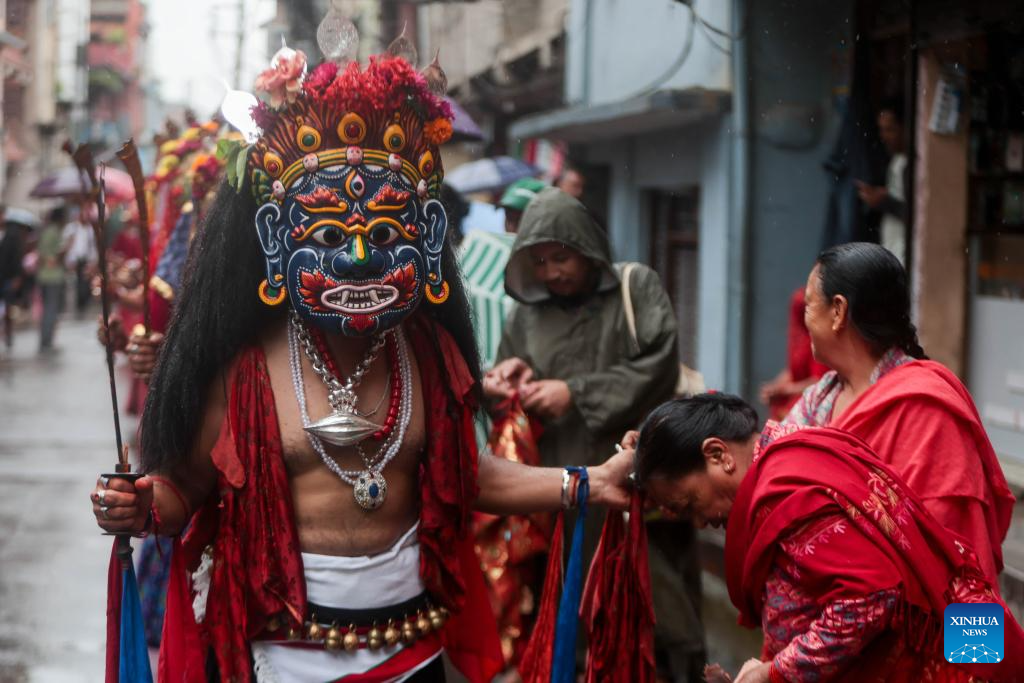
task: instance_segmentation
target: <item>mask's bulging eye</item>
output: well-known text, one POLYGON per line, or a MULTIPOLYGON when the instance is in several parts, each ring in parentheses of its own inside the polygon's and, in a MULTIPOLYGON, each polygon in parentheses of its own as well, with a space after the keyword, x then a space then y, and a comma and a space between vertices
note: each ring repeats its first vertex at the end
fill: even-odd
POLYGON ((344 239, 344 234, 342 230, 335 226, 328 226, 317 231, 313 235, 313 239, 317 242, 328 247, 336 247, 340 245, 344 239))
POLYGON ((369 235, 371 241, 378 246, 386 246, 394 242, 399 236, 399 231, 392 226, 384 224, 373 227, 369 235))

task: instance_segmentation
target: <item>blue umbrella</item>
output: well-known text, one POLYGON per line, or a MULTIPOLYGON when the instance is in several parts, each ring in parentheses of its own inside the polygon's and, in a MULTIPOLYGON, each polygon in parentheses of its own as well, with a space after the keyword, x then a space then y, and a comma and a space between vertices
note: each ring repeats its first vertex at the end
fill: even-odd
POLYGON ((461 193, 469 193, 501 190, 508 185, 523 178, 540 175, 540 169, 521 160, 506 156, 499 156, 465 163, 446 174, 445 182, 461 193))

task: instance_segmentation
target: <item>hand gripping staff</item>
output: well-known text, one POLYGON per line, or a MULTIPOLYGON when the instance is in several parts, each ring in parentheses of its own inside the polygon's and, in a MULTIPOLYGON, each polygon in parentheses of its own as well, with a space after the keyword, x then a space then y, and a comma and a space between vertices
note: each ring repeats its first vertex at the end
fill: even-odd
MULTIPOLYGON (((152 679, 143 627, 139 594, 132 558, 131 532, 114 532, 116 538, 108 571, 106 683, 151 683, 152 679)), ((93 226, 95 232, 101 281, 101 301, 104 326, 109 328, 110 304, 109 300, 105 224, 106 212, 103 175, 105 167, 101 165, 97 175, 91 151, 86 144, 73 148, 69 141, 63 147, 71 156, 80 173, 83 196, 95 200, 97 208, 97 219, 93 226)), ((131 472, 127 448, 123 443, 120 425, 114 369, 112 339, 107 335, 105 350, 113 411, 117 456, 115 471, 101 476, 111 479, 118 478, 134 481, 142 475, 131 472)))

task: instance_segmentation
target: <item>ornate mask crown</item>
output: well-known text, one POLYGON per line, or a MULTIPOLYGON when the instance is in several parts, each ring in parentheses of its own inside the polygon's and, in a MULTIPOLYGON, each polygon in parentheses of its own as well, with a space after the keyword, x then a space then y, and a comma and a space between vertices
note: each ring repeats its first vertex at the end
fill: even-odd
POLYGON ((268 85, 272 100, 280 98, 277 109, 263 101, 253 109, 252 117, 263 133, 250 152, 248 164, 253 187, 260 201, 280 200, 299 177, 324 167, 347 165, 354 168, 365 163, 385 167, 400 174, 421 199, 438 197, 443 173, 438 147, 451 138, 451 108, 432 92, 425 76, 416 72, 403 57, 384 54, 373 58, 364 70, 355 61, 342 68, 330 61, 319 65, 300 84, 294 83, 304 72, 304 57, 300 51, 290 57, 280 58, 271 76, 263 75, 260 80, 268 85), (288 71, 294 74, 289 83, 288 71))
MULTIPOLYGON (((415 309, 423 297, 436 304, 447 299, 449 288, 440 271, 447 221, 439 196, 443 171, 438 147, 452 137, 451 109, 439 94, 444 92, 445 78, 436 60, 421 74, 413 70, 414 52, 404 36, 393 43, 388 54, 372 57, 365 69, 352 60, 343 67, 329 60, 307 74, 305 55, 283 47, 255 85, 266 100, 251 107, 251 118, 261 133, 252 146, 228 163, 229 181, 247 175, 260 206, 256 216, 257 235, 266 260, 266 279, 260 284, 259 295, 268 306, 288 300, 299 315, 326 330, 351 335, 374 335, 398 324, 415 309)), ((352 53, 352 24, 338 23, 333 28, 334 44, 321 35, 330 13, 317 34, 326 55, 352 53)))

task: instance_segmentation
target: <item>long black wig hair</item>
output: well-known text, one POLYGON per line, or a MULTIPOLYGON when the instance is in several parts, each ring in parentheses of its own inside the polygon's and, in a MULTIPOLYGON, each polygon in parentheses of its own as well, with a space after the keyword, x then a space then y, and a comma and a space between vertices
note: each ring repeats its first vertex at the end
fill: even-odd
MULTIPOLYGON (((256 237, 255 222, 257 206, 247 183, 237 191, 226 182, 222 182, 194 237, 172 317, 150 383, 141 425, 142 471, 168 471, 184 461, 194 445, 202 425, 206 398, 212 381, 227 367, 244 347, 257 343, 267 326, 282 322, 289 306, 270 308, 259 300, 256 289, 265 276, 265 261, 256 237)), ((449 299, 441 305, 423 304, 422 309, 453 336, 475 380, 480 378, 480 363, 467 297, 452 244, 447 237, 442 259, 443 274, 450 287, 449 299)))

